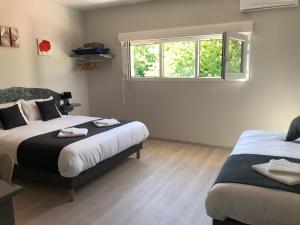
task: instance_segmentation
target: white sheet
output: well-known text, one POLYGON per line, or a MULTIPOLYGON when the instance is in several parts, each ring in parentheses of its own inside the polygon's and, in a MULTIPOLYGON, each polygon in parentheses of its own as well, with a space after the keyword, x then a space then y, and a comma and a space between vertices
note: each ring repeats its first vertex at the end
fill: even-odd
MULTIPOLYGON (((209 216, 215 219, 223 221, 227 218, 231 218, 247 224, 256 225, 300 225, 300 215, 299 211, 300 203, 300 195, 293 193, 277 190, 253 186, 241 184, 225 183, 214 185, 210 192, 208 194, 206 201, 206 209, 209 216)), ((231 155, 240 154, 256 154, 278 156, 283 156, 295 158, 300 158, 300 144, 288 142, 284 141, 286 133, 261 131, 246 131, 241 136, 231 155)))
MULTIPOLYGON (((94 166, 98 163, 117 154, 122 151, 145 140, 149 134, 147 127, 143 123, 135 121, 102 133, 93 136, 74 143, 67 146, 61 151, 58 162, 59 171, 62 176, 67 177, 74 177, 83 171, 88 169, 94 166)), ((0 130, 0 153, 8 153, 17 163, 17 148, 22 141, 35 136, 60 129, 73 126, 97 119, 99 118, 80 116, 63 116, 63 117, 44 122, 45 121, 30 121, 29 125, 19 127, 9 130, 0 130)))

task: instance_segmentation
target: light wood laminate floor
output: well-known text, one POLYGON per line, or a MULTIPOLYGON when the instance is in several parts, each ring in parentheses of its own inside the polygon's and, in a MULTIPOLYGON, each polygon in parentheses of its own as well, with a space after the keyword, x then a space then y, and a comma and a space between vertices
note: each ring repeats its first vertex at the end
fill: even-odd
POLYGON ((229 149, 199 145, 150 139, 146 141, 139 160, 132 157, 109 172, 77 190, 75 202, 68 203, 66 191, 55 187, 33 183, 19 179, 14 181, 24 186, 25 190, 14 198, 16 225, 211 225, 211 219, 206 216, 204 203, 207 194, 230 151, 229 149))

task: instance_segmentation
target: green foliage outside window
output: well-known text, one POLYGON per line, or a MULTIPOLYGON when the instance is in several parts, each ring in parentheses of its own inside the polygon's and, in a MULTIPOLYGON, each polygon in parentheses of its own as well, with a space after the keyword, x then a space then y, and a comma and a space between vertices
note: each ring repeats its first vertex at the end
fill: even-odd
MULTIPOLYGON (((164 56, 164 77, 176 78, 177 77, 195 77, 195 59, 196 41, 178 41, 176 42, 166 42, 163 44, 164 56)), ((142 44, 132 46, 133 56, 133 71, 132 76, 137 77, 159 77, 160 73, 160 55, 159 57, 160 48, 160 44, 142 44)), ((222 71, 222 52, 223 44, 221 39, 212 39, 210 40, 201 40, 199 47, 199 77, 221 77, 222 71)), ((229 64, 228 73, 241 73, 242 55, 242 41, 230 40, 229 43, 229 64)))
POLYGON ((168 42, 164 43, 164 75, 167 77, 194 77, 195 71, 195 41, 181 41, 177 42, 168 42))
POLYGON ((238 73, 242 72, 242 43, 241 41, 233 40, 229 40, 229 67, 228 72, 231 73, 238 73))
POLYGON ((200 42, 200 71, 199 76, 202 77, 221 77, 222 65, 222 40, 204 40, 200 42))
POLYGON ((133 46, 133 50, 134 58, 133 60, 134 64, 134 72, 133 76, 138 77, 143 77, 148 76, 153 77, 158 76, 159 78, 159 45, 157 44, 153 44, 151 45, 141 45, 133 46))

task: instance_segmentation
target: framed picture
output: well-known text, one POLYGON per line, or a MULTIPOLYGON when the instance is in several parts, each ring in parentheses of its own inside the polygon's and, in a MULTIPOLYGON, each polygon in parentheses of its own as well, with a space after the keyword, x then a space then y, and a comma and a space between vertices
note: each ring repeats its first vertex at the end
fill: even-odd
POLYGON ((11 40, 11 47, 15 48, 19 48, 20 47, 19 38, 19 32, 17 28, 12 27, 10 28, 11 40))
POLYGON ((1 26, 0 29, 0 45, 3 47, 11 47, 11 43, 10 28, 6 26, 1 26))
POLYGON ((37 42, 38 54, 42 56, 50 56, 52 52, 52 45, 51 41, 50 41, 46 39, 37 39, 37 42))
POLYGON ((18 48, 20 47, 19 38, 19 34, 18 29, 13 27, 1 26, 0 29, 0 46, 5 47, 9 47, 18 48))

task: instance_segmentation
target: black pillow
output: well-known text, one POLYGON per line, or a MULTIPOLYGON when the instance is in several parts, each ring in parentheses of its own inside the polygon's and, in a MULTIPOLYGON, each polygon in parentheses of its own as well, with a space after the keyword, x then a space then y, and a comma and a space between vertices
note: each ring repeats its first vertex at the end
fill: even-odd
POLYGON ((286 141, 290 141, 290 142, 295 140, 299 138, 300 138, 300 116, 297 117, 291 122, 288 132, 286 139, 286 141))
POLYGON ((20 126, 27 125, 27 124, 20 110, 19 105, 16 104, 16 105, 6 108, 0 109, 0 118, 2 125, 5 130, 11 129, 20 126))
POLYGON ((46 121, 57 118, 61 117, 60 113, 59 113, 55 103, 55 102, 54 98, 53 100, 40 102, 36 102, 37 105, 41 114, 43 120, 46 121))

